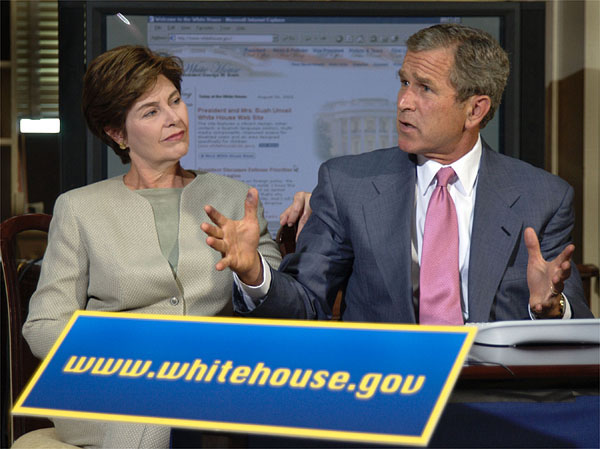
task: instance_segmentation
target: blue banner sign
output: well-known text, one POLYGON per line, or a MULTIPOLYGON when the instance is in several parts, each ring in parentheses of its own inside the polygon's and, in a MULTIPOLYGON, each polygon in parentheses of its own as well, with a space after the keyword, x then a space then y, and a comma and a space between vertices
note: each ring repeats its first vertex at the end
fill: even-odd
POLYGON ((476 327, 454 327, 202 317, 187 317, 80 311, 75 314, 14 407, 13 414, 161 424, 167 426, 374 443, 427 445, 476 334, 476 327))

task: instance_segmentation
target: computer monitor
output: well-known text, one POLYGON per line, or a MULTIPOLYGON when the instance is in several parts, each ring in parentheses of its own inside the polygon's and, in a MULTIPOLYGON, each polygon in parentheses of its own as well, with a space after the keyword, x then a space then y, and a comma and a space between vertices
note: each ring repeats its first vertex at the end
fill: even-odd
MULTIPOLYGON (((298 190, 312 190, 316 184, 318 165, 332 157, 359 153, 397 145, 395 121, 397 92, 399 87, 398 71, 404 59, 406 38, 421 28, 444 22, 462 23, 486 30, 508 50, 513 72, 501 106, 495 117, 482 132, 483 138, 497 151, 519 157, 520 139, 520 15, 519 5, 504 3, 320 2, 125 2, 87 1, 87 61, 108 49, 125 44, 143 44, 156 51, 180 57, 184 64, 182 91, 190 116, 190 150, 182 162, 184 167, 211 171, 238 179, 258 188, 272 233, 278 228, 278 216, 298 190)), ((94 179, 117 175, 127 170, 113 153, 101 148, 98 139, 86 138, 94 150, 87 171, 94 179)))

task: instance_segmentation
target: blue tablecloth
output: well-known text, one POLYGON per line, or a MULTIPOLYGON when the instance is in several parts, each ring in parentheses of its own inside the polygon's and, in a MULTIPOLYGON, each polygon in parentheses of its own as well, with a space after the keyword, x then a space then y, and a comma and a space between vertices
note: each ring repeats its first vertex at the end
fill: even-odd
MULTIPOLYGON (((559 401, 505 401, 469 402, 452 402, 447 405, 430 442, 429 447, 480 448, 592 448, 596 449, 600 447, 600 395, 585 395, 559 401)), ((366 445, 316 440, 248 435, 247 440, 247 448, 358 448, 366 445)), ((173 430, 173 447, 201 447, 201 432, 173 430)))

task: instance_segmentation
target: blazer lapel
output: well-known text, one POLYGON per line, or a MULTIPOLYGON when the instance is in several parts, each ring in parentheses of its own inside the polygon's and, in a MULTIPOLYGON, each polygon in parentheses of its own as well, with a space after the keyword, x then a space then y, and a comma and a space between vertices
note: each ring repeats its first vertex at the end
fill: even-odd
POLYGON ((412 305, 411 256, 411 222, 414 198, 415 178, 415 164, 409 161, 406 154, 398 150, 396 162, 391 162, 399 168, 392 173, 379 176, 371 180, 372 197, 363 204, 363 208, 367 235, 380 272, 390 296, 397 301, 397 310, 404 316, 414 315, 414 309, 412 305))
POLYGON ((484 145, 478 180, 471 241, 469 268, 469 322, 485 322, 489 320, 491 309, 495 295, 515 247, 521 236, 523 224, 521 218, 514 213, 511 208, 519 201, 520 192, 511 182, 511 173, 505 169, 500 160, 493 152, 484 145))

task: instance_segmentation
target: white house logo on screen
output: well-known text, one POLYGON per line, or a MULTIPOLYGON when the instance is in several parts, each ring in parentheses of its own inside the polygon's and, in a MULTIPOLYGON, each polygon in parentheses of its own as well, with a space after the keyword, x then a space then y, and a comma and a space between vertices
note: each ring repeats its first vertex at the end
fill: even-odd
POLYGON ((358 98, 360 99, 335 101, 324 104, 315 119, 315 150, 322 160, 349 154, 357 154, 395 145, 397 141, 397 135, 395 127, 396 107, 394 102, 384 98, 358 98))

